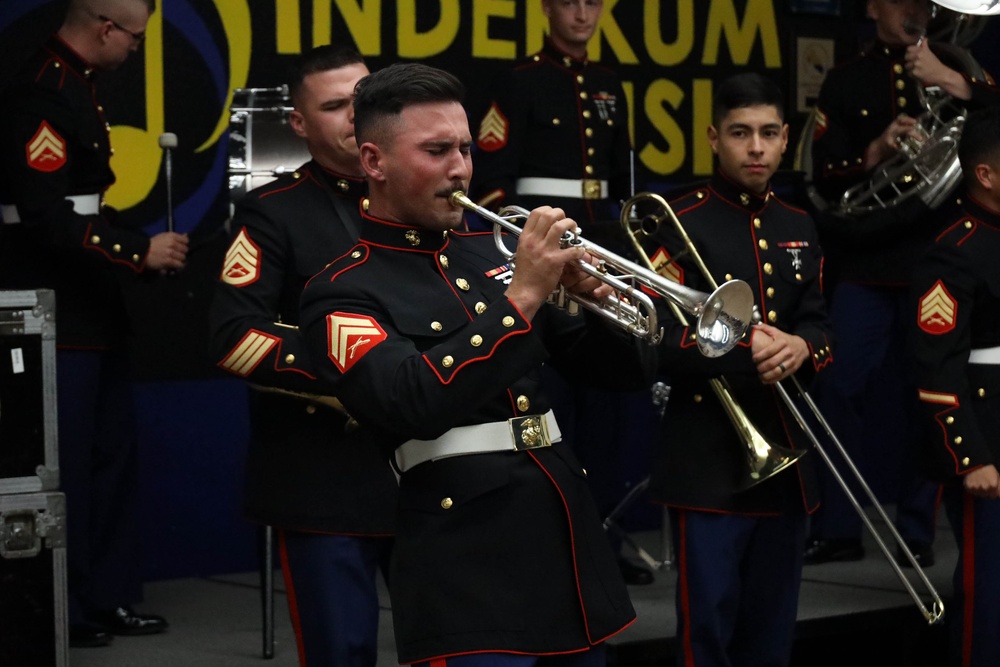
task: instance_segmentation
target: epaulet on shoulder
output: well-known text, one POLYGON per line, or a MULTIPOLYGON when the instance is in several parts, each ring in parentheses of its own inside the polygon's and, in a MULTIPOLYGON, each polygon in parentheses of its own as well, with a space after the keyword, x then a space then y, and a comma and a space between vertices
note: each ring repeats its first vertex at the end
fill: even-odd
POLYGON ((686 209, 708 200, 712 194, 710 190, 707 186, 698 188, 689 192, 678 196, 668 202, 673 209, 682 208, 686 209))
POLYGON ((544 54, 540 51, 522 58, 514 63, 513 68, 514 71, 534 66, 544 61, 544 54))
POLYGON ((60 90, 65 80, 66 68, 56 57, 50 57, 41 62, 35 76, 35 85, 43 87, 49 87, 55 90, 60 90))
POLYGON ((292 172, 288 172, 279 175, 273 180, 257 187, 246 194, 251 198, 262 199, 268 196, 289 190, 298 187, 309 179, 309 171, 297 170, 292 172))
POLYGON ((976 219, 970 216, 965 215, 949 226, 937 237, 936 243, 947 246, 957 246, 975 232, 978 226, 976 219))
POLYGON ((334 259, 325 267, 321 273, 329 275, 331 280, 345 271, 364 263, 368 258, 370 251, 370 247, 363 243, 356 243, 351 249, 334 259))

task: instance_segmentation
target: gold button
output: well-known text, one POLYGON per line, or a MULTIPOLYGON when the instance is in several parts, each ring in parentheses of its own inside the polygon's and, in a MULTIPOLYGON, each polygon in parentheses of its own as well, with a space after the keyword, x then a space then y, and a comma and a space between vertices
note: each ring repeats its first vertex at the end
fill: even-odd
POLYGON ((511 316, 505 316, 502 321, 503 326, 509 328, 513 326, 515 322, 514 318, 511 316))
POLYGON ((777 312, 772 310, 768 312, 768 318, 769 322, 774 323, 777 321, 778 317, 777 312))
POLYGON ((572 65, 572 61, 570 57, 565 57, 564 56, 563 61, 564 66, 569 67, 572 65))
POLYGON ((293 179, 297 180, 301 178, 302 177, 300 172, 296 171, 292 174, 293 179))
POLYGON ((977 392, 978 396, 980 397, 984 397, 986 396, 986 392, 985 388, 979 388, 977 392))
POLYGON ((294 354, 287 354, 285 358, 285 362, 288 364, 292 364, 295 362, 295 358, 294 354))
POLYGON ((445 497, 447 498, 442 499, 440 505, 443 509, 447 510, 451 508, 454 504, 451 498, 445 497))
POLYGON ((702 400, 702 396, 699 394, 695 394, 693 397, 693 401, 696 403, 700 403, 702 400))
POLYGON ((450 268, 449 267, 449 261, 446 255, 441 255, 439 259, 440 259, 441 266, 446 269, 450 268))
POLYGON ((962 443, 963 439, 961 436, 957 436, 953 441, 955 445, 959 445, 962 443))
POLYGON ((795 276, 796 280, 800 282, 802 281, 802 274, 798 273, 796 273, 795 276))
POLYGON ((614 119, 610 119, 610 118, 606 120, 608 126, 613 127, 614 125, 614 119))
POLYGON ((689 339, 692 341, 698 340, 697 339, 697 335, 693 333, 689 335, 689 339))
POLYGON ((99 144, 96 142, 93 143, 93 148, 96 149, 100 148, 99 147, 99 144))
POLYGON ((311 404, 306 406, 306 410, 307 414, 314 414, 316 411, 316 406, 311 404))
POLYGON ((582 84, 584 83, 584 79, 583 75, 577 75, 576 79, 577 81, 577 83, 582 84))
POLYGON ((585 478, 588 474, 586 469, 585 468, 581 468, 582 473, 585 478))
POLYGON ((477 302, 474 307, 477 314, 481 314, 487 310, 487 305, 483 302, 477 302))
POLYGON ((584 110, 582 114, 584 118, 590 119, 588 118, 590 118, 592 114, 591 114, 590 110, 584 110))
POLYGON ((113 250, 116 254, 117 253, 121 252, 121 245, 116 243, 116 244, 113 245, 113 250))
POLYGON ((861 111, 861 115, 862 117, 866 117, 870 114, 869 113, 867 109, 862 109, 861 111))
POLYGON ((769 298, 773 298, 775 294, 775 290, 773 287, 769 287, 768 289, 767 287, 766 293, 769 298))
POLYGON ((766 240, 764 239, 760 239, 758 244, 762 251, 763 250, 767 250, 768 248, 768 244, 766 240))
POLYGON ((758 229, 761 227, 762 223, 761 219, 759 217, 755 217, 753 221, 753 223, 754 227, 758 229))
POLYGON ((595 153, 595 149, 592 147, 591 147, 587 149, 587 152, 588 156, 593 156, 595 153))
POLYGON ((588 175, 592 175, 594 173, 594 169, 592 165, 586 165, 585 167, 585 171, 588 175))
POLYGON ((584 100, 588 98, 588 96, 586 91, 581 91, 579 95, 581 99, 585 99, 584 100))
POLYGON ((135 263, 139 263, 140 259, 141 259, 139 255, 138 254, 134 254, 132 257, 132 258, 135 263))
POLYGON ((452 356, 448 355, 443 358, 441 363, 445 368, 449 368, 453 365, 454 361, 452 356))
POLYGON ((362 207, 363 211, 368 212, 370 204, 370 199, 366 197, 366 198, 362 199, 362 207))
POLYGON ((468 291, 470 288, 468 281, 463 278, 456 279, 456 284, 458 288, 464 291, 468 291))
POLYGON ((355 250, 351 255, 352 258, 356 259, 361 257, 362 255, 361 251, 355 250))
POLYGON ((696 194, 696 198, 699 199, 699 200, 704 198, 705 194, 705 193, 700 191, 696 194))
POLYGON ((904 70, 903 66, 901 64, 897 63, 893 65, 893 69, 894 73, 899 74, 901 74, 904 70))
POLYGON ((962 462, 963 466, 968 466, 970 463, 970 459, 967 457, 966 457, 962 459, 962 462))
POLYGON ((953 416, 948 416, 945 421, 946 421, 946 424, 950 425, 954 423, 955 420, 953 416))
POLYGON ((552 120, 552 124, 556 126, 560 125, 561 122, 559 118, 553 118, 552 120))
POLYGON ((732 274, 727 273, 725 276, 725 280, 728 281, 734 280, 732 274))
POLYGON ((898 90, 902 90, 905 86, 905 82, 901 79, 897 79, 895 85, 898 90))
POLYGON ((907 100, 906 98, 901 96, 897 100, 897 105, 902 108, 906 106, 907 104, 907 100))
POLYGON ((530 401, 527 396, 523 395, 519 395, 516 400, 517 407, 520 412, 526 412, 530 407, 530 401))
POLYGON ((592 137, 593 133, 593 129, 588 127, 587 129, 586 127, 585 133, 587 137, 592 137))
POLYGON ((440 322, 436 321, 435 321, 431 323, 431 327, 433 331, 437 331, 439 332, 443 330, 443 326, 440 322))
POLYGON ((763 265, 763 269, 766 274, 771 275, 773 272, 773 268, 772 264, 768 262, 763 265))
POLYGON ((964 228, 970 229, 973 227, 973 223, 970 221, 966 221, 964 225, 966 227, 964 228))
POLYGON ((101 239, 98 235, 93 235, 91 238, 91 243, 96 245, 100 243, 101 239))
POLYGON ((471 345, 475 347, 481 346, 483 340, 482 336, 477 334, 473 336, 470 340, 471 345))

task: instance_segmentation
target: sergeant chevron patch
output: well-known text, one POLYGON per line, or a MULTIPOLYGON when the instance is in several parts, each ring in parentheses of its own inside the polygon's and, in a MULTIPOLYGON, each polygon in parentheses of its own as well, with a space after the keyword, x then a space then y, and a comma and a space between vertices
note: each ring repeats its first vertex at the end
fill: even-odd
POLYGON ((367 316, 337 312, 327 316, 328 334, 328 355, 342 373, 346 373, 350 368, 377 345, 388 337, 375 320, 367 316))
POLYGON ((28 142, 26 146, 26 155, 28 167, 43 172, 53 172, 66 165, 66 141, 43 119, 35 134, 28 142))
POLYGON ((507 145, 509 122, 494 102, 481 120, 477 142, 482 150, 490 152, 498 150, 507 145))
POLYGON ((958 305, 954 298, 939 279, 935 284, 920 300, 918 324, 921 329, 931 335, 939 335, 947 333, 954 329, 958 305))
POLYGON ((260 248, 250 238, 245 226, 233 241, 225 255, 221 278, 223 282, 238 287, 249 285, 256 281, 259 276, 260 248))

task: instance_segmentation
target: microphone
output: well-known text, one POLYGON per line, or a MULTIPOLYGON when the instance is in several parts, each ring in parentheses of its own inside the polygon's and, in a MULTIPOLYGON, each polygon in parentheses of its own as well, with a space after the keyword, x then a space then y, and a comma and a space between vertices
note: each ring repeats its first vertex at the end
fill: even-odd
POLYGON ((177 134, 171 133, 162 133, 159 138, 159 145, 164 151, 165 162, 164 163, 165 169, 167 196, 167 232, 174 232, 173 202, 172 199, 172 149, 176 148, 178 144, 177 134))

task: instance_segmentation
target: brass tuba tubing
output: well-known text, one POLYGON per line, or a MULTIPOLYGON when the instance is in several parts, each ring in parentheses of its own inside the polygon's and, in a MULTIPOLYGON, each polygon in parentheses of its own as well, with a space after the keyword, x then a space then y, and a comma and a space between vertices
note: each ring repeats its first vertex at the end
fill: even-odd
MULTIPOLYGON (((839 484, 899 579, 929 624, 937 623, 944 615, 944 603, 873 492, 849 456, 839 439, 806 390, 793 374, 792 380, 798 393, 838 450, 849 470, 866 494, 872 505, 886 524, 898 546, 933 599, 930 610, 926 605, 876 529, 833 462, 780 381, 775 384, 781 398, 839 484)), ((629 237, 647 263, 651 264, 635 235, 629 222, 631 212, 640 201, 652 200, 662 206, 684 241, 686 248, 710 285, 715 285, 715 281, 705 265, 693 243, 667 202, 660 196, 649 193, 642 193, 631 198, 623 206, 621 221, 629 237)), ((732 396, 724 397, 715 390, 728 413, 731 407, 739 408, 732 396)), ((743 429, 751 424, 730 415, 735 427, 743 434, 743 429)), ((757 445, 748 441, 747 445, 749 458, 757 445)), ((657 225, 663 220, 661 215, 654 220, 657 225)))
MULTIPOLYGON (((567 233, 562 240, 562 244, 581 247, 599 262, 597 267, 582 259, 578 264, 585 272, 612 287, 615 293, 603 299, 595 299, 587 294, 565 293, 566 297, 652 344, 659 343, 663 332, 657 325, 656 307, 642 287, 668 299, 672 304, 699 318, 699 349, 708 357, 720 356, 731 350, 743 336, 751 321, 753 304, 752 292, 747 284, 740 281, 729 281, 709 295, 678 284, 587 240, 575 233, 567 233)), ((507 249, 502 240, 501 228, 519 236, 522 230, 511 219, 526 218, 528 213, 525 209, 509 207, 513 212, 510 219, 478 205, 460 191, 455 191, 450 198, 453 205, 475 212, 494 225, 494 238, 500 252, 513 263, 516 255, 507 249)))

